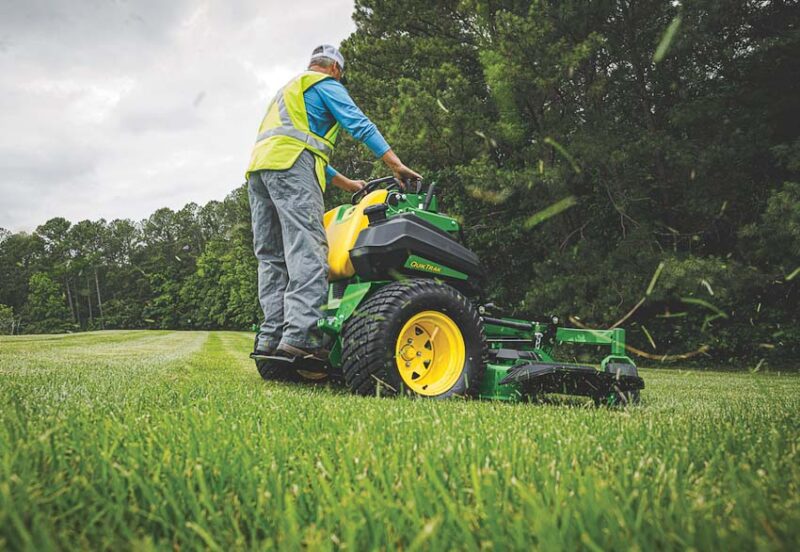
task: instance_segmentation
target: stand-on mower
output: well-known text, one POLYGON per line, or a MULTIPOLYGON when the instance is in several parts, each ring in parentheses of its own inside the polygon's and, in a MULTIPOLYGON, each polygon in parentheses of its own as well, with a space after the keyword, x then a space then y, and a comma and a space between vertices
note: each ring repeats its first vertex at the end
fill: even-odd
POLYGON ((524 400, 550 393, 588 396, 599 404, 624 404, 637 402, 644 384, 633 361, 625 355, 624 329, 597 330, 562 327, 555 316, 546 323, 490 316, 493 306, 483 303, 482 286, 484 275, 477 256, 465 246, 460 223, 437 211, 436 184, 409 183, 403 190, 392 176, 371 181, 352 197, 352 205, 341 205, 325 213, 324 220, 329 246, 329 293, 319 327, 333 339, 327 361, 252 355, 264 380, 304 381, 337 378, 358 395, 407 394, 438 398, 465 396, 512 401, 524 400), (597 367, 554 360, 553 349, 562 342, 610 346, 610 352, 597 367))

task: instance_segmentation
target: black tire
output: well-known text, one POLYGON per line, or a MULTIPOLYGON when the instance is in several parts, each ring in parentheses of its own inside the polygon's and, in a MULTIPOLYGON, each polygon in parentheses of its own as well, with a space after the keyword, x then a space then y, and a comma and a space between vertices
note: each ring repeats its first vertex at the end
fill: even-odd
POLYGON ((395 361, 395 347, 402 328, 415 315, 424 311, 433 311, 444 314, 452 320, 461 332, 465 346, 464 365, 458 378, 450 388, 436 395, 424 395, 431 398, 445 398, 455 396, 468 396, 476 394, 484 373, 487 353, 485 336, 481 319, 471 302, 455 289, 439 281, 424 279, 410 279, 386 285, 365 300, 344 325, 342 333, 342 369, 346 385, 353 392, 362 395, 376 395, 417 394, 405 384, 395 361))

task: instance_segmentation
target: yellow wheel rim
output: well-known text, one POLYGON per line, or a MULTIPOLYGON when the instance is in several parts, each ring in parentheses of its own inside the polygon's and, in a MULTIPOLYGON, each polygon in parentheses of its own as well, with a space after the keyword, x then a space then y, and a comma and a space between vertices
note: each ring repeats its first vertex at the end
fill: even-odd
POLYGON ((463 371, 465 360, 465 344, 461 331, 451 318, 444 314, 436 311, 423 311, 411 317, 400 331, 396 344, 395 357, 398 370, 406 386, 416 393, 427 396, 436 396, 448 391, 457 381, 463 371))

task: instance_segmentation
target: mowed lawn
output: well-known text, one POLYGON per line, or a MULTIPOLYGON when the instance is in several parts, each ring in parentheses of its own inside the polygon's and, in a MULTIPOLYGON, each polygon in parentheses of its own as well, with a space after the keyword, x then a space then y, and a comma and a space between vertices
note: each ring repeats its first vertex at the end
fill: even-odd
POLYGON ((131 331, 0 339, 0 549, 229 549, 233 548, 402 549, 686 549, 796 550, 800 545, 800 377, 795 375, 643 370, 647 385, 640 406, 621 411, 590 407, 579 399, 532 405, 455 400, 441 401, 352 397, 338 388, 263 383, 247 357, 253 338, 248 333, 131 331))

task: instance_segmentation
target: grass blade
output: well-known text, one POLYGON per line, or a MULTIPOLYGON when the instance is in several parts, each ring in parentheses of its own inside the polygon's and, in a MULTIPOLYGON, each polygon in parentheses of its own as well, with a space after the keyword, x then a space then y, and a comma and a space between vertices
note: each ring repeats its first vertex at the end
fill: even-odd
POLYGON ((538 212, 527 219, 524 224, 525 228, 529 229, 539 224, 577 204, 577 198, 574 196, 567 196, 561 200, 538 212))
POLYGON ((665 57, 668 52, 672 42, 681 24, 681 15, 676 15, 671 22, 665 31, 653 56, 653 63, 659 63, 665 57))

